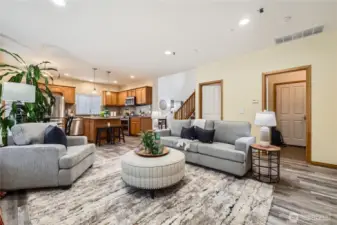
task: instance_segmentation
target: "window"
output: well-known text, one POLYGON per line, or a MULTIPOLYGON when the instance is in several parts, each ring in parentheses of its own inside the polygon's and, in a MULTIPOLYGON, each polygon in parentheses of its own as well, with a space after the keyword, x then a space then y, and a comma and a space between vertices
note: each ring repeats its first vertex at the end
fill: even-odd
POLYGON ((82 94, 76 94, 76 114, 79 115, 97 115, 100 113, 101 109, 101 97, 96 95, 82 94))

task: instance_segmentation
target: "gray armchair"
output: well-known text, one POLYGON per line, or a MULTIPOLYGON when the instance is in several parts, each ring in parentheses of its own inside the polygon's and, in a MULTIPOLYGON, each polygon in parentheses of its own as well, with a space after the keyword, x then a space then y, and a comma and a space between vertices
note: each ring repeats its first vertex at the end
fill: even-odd
POLYGON ((0 190, 10 191, 11 190, 30 189, 35 188, 64 186, 68 187, 94 163, 95 155, 95 144, 87 144, 87 137, 82 136, 80 137, 67 136, 68 148, 62 145, 50 144, 43 144, 43 135, 45 128, 51 124, 39 124, 31 123, 17 125, 12 128, 13 138, 13 145, 1 148, 0 153, 0 190), (19 143, 21 145, 14 145, 19 143))

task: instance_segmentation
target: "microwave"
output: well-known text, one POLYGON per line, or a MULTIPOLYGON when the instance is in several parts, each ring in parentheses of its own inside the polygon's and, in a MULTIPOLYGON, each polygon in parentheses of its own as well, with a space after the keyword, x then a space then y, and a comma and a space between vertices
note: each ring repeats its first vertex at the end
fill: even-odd
POLYGON ((136 104, 136 97, 132 96, 134 97, 127 97, 125 101, 125 106, 135 106, 136 104))

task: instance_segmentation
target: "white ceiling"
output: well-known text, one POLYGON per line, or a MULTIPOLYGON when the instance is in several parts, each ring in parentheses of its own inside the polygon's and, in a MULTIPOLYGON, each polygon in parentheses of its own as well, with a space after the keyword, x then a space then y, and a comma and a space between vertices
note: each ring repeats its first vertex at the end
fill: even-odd
POLYGON ((91 67, 99 67, 97 82, 107 82, 106 70, 112 70, 111 81, 118 80, 119 84, 126 84, 138 80, 171 74, 193 68, 201 64, 220 58, 264 48, 274 45, 274 38, 292 33, 318 25, 325 24, 325 32, 337 29, 337 2, 320 0, 299 0, 295 1, 285 0, 68 0, 65 8, 55 6, 50 0, 0 0, 1 4, 0 23, 0 34, 8 38, 0 38, 0 45, 11 51, 17 52, 34 62, 49 60, 63 73, 68 73, 72 76, 85 80, 93 79, 91 67), (247 16, 251 21, 247 26, 239 27, 237 22, 247 16), (176 56, 164 56, 164 50, 176 51, 176 56), (264 7, 265 13, 261 15, 257 11, 260 7, 264 7), (286 16, 293 17, 288 23, 283 20, 286 16), (130 80, 130 74, 136 76, 135 80, 130 80))

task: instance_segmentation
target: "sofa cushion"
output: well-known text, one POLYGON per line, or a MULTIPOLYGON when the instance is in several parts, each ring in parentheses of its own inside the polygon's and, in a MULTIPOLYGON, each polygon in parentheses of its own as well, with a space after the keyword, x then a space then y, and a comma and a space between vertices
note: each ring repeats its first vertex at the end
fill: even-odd
POLYGON ((87 145, 70 146, 67 150, 67 154, 61 157, 59 161, 59 167, 62 169, 69 169, 73 167, 79 163, 84 159, 95 151, 95 145, 93 144, 85 144, 87 145))
MULTIPOLYGON (((206 130, 213 130, 214 128, 214 121, 212 120, 206 120, 204 128, 206 130)), ((197 120, 191 120, 191 125, 194 126, 196 121, 197 120)))
POLYGON ((234 145, 236 140, 239 138, 244 137, 248 137, 252 134, 250 134, 251 130, 251 126, 249 122, 245 122, 227 121, 214 121, 214 126, 215 132, 214 141, 226 143, 234 145))
MULTIPOLYGON (((184 139, 183 139, 179 137, 167 136, 165 137, 161 137, 161 144, 163 144, 165 146, 170 147, 175 149, 184 150, 184 146, 180 147, 177 147, 177 144, 179 140, 185 140, 189 142, 192 140, 184 139)), ((195 140, 194 141, 190 143, 190 148, 186 150, 188 151, 195 152, 199 152, 197 150, 197 146, 199 142, 195 140)))
POLYGON ((44 133, 46 128, 51 125, 56 126, 56 124, 54 123, 24 123, 22 124, 18 124, 12 127, 11 129, 13 140, 16 146, 17 145, 21 145, 38 144, 43 144, 44 142, 44 133))
POLYGON ((166 137, 162 137, 160 138, 161 144, 163 144, 165 146, 170 147, 174 147, 172 148, 176 147, 176 145, 179 139, 181 139, 180 137, 170 136, 164 136, 166 137))
POLYGON ((171 135, 173 136, 180 137, 181 132, 182 128, 182 127, 189 128, 191 125, 191 120, 173 120, 171 123, 171 135))
POLYGON ((197 139, 201 142, 206 143, 213 143, 215 130, 207 130, 199 128, 200 127, 195 127, 197 139))
POLYGON ((233 161, 242 163, 245 162, 246 154, 242 151, 235 150, 235 146, 233 145, 217 142, 212 143, 214 144, 199 143, 198 146, 198 153, 214 157, 233 161))
POLYGON ((45 130, 44 135, 44 144, 59 144, 64 145, 67 149, 67 138, 63 130, 60 128, 56 126, 49 125, 45 130))
POLYGON ((181 131, 181 133, 180 137, 183 138, 187 139, 192 140, 196 139, 196 132, 194 127, 187 128, 183 127, 181 131))

